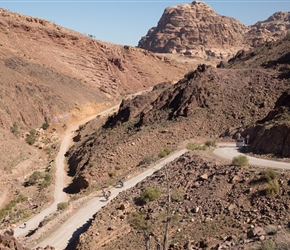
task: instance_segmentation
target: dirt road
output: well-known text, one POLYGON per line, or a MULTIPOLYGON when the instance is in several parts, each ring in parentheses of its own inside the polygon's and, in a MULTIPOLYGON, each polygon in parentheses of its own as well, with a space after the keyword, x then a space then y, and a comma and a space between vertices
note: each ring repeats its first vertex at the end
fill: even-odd
MULTIPOLYGON (((218 148, 213 151, 215 155, 228 160, 232 161, 233 157, 244 154, 240 153, 234 143, 220 143, 218 148)), ((290 163, 281 162, 268 160, 247 156, 250 165, 268 167, 272 168, 285 169, 290 169, 290 163)))
POLYGON ((41 221, 47 216, 57 211, 57 203, 68 201, 67 194, 63 190, 66 185, 67 181, 67 176, 65 170, 65 165, 66 163, 65 158, 65 154, 69 148, 72 144, 73 132, 78 129, 80 125, 84 124, 91 120, 96 118, 96 115, 106 115, 116 110, 120 106, 118 105, 113 107, 97 114, 86 118, 77 122, 73 123, 69 125, 61 139, 61 143, 60 148, 55 160, 56 172, 55 186, 54 195, 54 202, 50 206, 39 213, 26 222, 26 226, 24 229, 24 225, 20 225, 14 229, 14 233, 15 237, 20 237, 26 235, 30 232, 36 229, 41 221))
MULTIPOLYGON (((39 246, 44 247, 48 245, 54 246, 58 250, 65 249, 67 245, 75 239, 93 216, 96 213, 104 206, 106 205, 107 201, 102 197, 95 197, 86 203, 77 211, 55 231, 47 238, 39 244, 36 245, 39 246)), ((168 163, 179 157, 187 151, 186 149, 182 149, 169 155, 166 159, 164 159, 157 164, 153 167, 138 175, 126 181, 124 188, 116 187, 111 189, 111 195, 110 200, 117 196, 119 192, 121 192, 134 186, 139 182, 143 180, 148 176, 152 175, 155 171, 160 169, 168 163)))

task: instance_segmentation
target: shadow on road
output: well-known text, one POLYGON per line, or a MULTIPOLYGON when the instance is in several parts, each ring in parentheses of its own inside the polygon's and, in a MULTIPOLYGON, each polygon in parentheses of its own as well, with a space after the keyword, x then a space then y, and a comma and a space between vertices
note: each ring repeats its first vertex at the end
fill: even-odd
POLYGON ((66 248, 64 249, 67 250, 74 250, 76 246, 76 241, 79 235, 84 232, 89 228, 91 224, 94 219, 95 218, 92 218, 90 219, 84 224, 80 227, 76 229, 76 230, 72 235, 72 237, 68 240, 68 244, 66 248))

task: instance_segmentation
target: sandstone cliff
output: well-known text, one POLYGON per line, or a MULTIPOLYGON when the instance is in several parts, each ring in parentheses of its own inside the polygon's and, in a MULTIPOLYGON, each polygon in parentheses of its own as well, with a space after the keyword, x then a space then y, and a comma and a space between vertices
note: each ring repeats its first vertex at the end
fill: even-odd
POLYGON ((142 37, 137 46, 154 52, 167 53, 179 53, 190 56, 206 58, 210 57, 227 58, 233 55, 240 49, 247 49, 270 41, 274 41, 283 37, 290 28, 290 23, 289 19, 290 13, 280 12, 276 13, 265 21, 256 23, 256 24, 248 27, 237 20, 233 18, 222 16, 213 11, 208 5, 202 2, 193 1, 191 4, 179 4, 181 5, 166 8, 156 27, 151 28, 148 32, 146 36, 142 37))

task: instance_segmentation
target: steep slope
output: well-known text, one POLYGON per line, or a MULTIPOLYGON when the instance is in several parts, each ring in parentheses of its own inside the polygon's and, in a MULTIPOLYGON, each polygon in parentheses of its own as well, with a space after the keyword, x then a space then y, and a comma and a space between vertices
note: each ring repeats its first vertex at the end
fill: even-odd
POLYGON ((208 58, 213 57, 222 58, 226 59, 234 55, 239 49, 248 49, 263 44, 263 43, 277 40, 286 35, 288 29, 290 31, 290 12, 279 12, 275 13, 265 21, 262 21, 248 27, 237 20, 233 18, 219 15, 206 4, 198 1, 194 1, 189 4, 183 4, 166 8, 156 27, 151 28, 148 32, 146 36, 142 37, 137 46, 154 52, 171 53, 180 53, 194 57, 208 58))
POLYGON ((280 73, 270 68, 265 69, 260 67, 224 69, 201 65, 196 70, 190 72, 174 85, 164 83, 155 87, 153 91, 144 96, 138 96, 130 101, 123 101, 118 112, 107 120, 102 129, 98 129, 90 124, 91 130, 80 131, 77 144, 68 153, 71 174, 75 176, 71 186, 72 192, 77 192, 88 187, 105 184, 110 179, 114 180, 129 175, 135 171, 140 171, 140 166, 150 158, 155 160, 164 148, 174 149, 182 142, 191 138, 200 136, 205 137, 225 135, 231 135, 239 129, 247 126, 264 117, 270 111, 279 95, 289 86, 289 79, 282 79, 278 77, 280 73))
POLYGON ((248 128, 244 132, 244 134, 248 133, 251 137, 251 149, 255 152, 265 154, 272 154, 276 156, 285 157, 290 157, 290 91, 288 90, 283 93, 278 99, 273 110, 269 112, 267 116, 261 120, 257 122, 256 126, 248 128))
MULTIPOLYGON (((45 188, 39 189, 35 186, 23 187, 34 171, 51 171, 52 177, 54 166, 54 153, 58 147, 58 140, 67 127, 68 123, 97 113, 117 103, 127 95, 149 88, 162 81, 168 81, 172 82, 181 77, 191 68, 191 64, 183 65, 164 56, 155 54, 141 49, 102 42, 74 31, 59 26, 51 22, 42 19, 21 15, 0 8, 0 131, 2 139, 0 143, 0 170, 1 174, 0 181, 1 194, 0 199, 1 209, 20 194, 29 199, 22 203, 22 211, 30 211, 24 216, 29 216, 31 210, 35 212, 50 201, 50 192, 45 188), (25 142, 29 130, 36 139, 35 147, 25 142), (39 129, 43 124, 50 125, 47 131, 39 129), (38 206, 36 210, 31 209, 38 206)), ((12 211, 8 222, 19 219, 24 214, 14 217, 12 211)), ((29 143, 33 144, 35 138, 30 138, 29 143)))

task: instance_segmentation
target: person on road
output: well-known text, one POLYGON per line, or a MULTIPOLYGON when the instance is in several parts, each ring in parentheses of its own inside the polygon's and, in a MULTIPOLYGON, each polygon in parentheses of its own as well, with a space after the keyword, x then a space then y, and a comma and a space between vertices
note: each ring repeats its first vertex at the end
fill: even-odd
POLYGON ((111 191, 107 191, 109 192, 105 194, 105 198, 108 202, 110 195, 111 197, 111 191))
POLYGON ((25 221, 24 223, 24 228, 26 228, 26 224, 27 225, 25 221))
POLYGON ((121 187, 125 186, 124 185, 124 182, 120 180, 119 182, 121 187))

